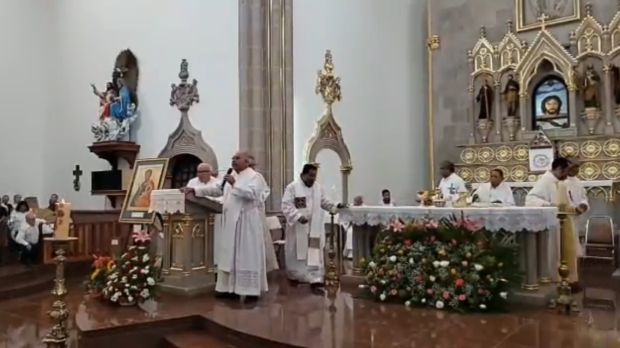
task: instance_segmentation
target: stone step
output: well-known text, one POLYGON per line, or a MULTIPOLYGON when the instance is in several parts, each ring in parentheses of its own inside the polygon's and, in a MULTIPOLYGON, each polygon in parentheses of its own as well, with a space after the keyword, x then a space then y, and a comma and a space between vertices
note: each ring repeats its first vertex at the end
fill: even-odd
POLYGON ((167 346, 171 348, 207 348, 205 347, 214 348, 236 348, 236 346, 227 343, 211 335, 204 331, 188 331, 180 333, 166 336, 165 339, 167 346))
POLYGON ((0 301, 8 300, 32 295, 46 291, 52 291, 54 284, 54 274, 49 274, 47 275, 34 275, 29 279, 6 282, 7 278, 3 279, 3 283, 0 287, 0 301))

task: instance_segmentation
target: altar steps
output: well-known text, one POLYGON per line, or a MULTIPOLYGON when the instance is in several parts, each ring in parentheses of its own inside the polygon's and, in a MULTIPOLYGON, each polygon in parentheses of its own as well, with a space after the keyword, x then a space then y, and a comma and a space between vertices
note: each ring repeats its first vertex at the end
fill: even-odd
POLYGON ((42 265, 34 266, 27 268, 21 265, 9 265, 0 267, 0 301, 8 300, 28 296, 42 292, 53 288, 53 281, 55 276, 53 264, 46 266, 42 265))
POLYGON ((217 338, 205 331, 189 331, 166 336, 165 339, 165 348, 205 348, 207 347, 212 348, 237 348, 237 347, 217 338))

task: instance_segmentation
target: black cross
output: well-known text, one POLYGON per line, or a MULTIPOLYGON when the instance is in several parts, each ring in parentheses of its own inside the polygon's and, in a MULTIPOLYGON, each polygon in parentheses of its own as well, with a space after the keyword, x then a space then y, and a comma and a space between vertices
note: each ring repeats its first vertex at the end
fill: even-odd
POLYGON ((73 186, 75 191, 79 191, 81 187, 80 181, 80 177, 83 173, 83 171, 81 170, 79 165, 76 165, 74 171, 71 173, 74 175, 73 186))

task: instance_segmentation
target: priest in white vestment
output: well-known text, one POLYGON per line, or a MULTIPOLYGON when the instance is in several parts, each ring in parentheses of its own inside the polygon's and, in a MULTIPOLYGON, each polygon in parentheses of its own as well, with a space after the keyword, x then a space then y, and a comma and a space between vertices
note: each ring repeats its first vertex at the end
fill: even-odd
MULTIPOLYGON (((579 161, 575 158, 570 158, 572 164, 569 170, 565 183, 569 192, 569 197, 572 206, 577 206, 581 205, 585 208, 584 212, 590 208, 586 189, 580 179, 577 177, 579 173, 579 161)), ((578 257, 583 256, 583 249, 579 239, 581 229, 584 225, 584 214, 574 217, 575 228, 574 231, 575 235, 576 249, 576 253, 578 257)))
MULTIPOLYGON (((260 208, 263 219, 264 233, 265 246, 266 268, 267 273, 279 269, 279 267, 271 234, 267 220, 265 205, 265 203, 270 194, 270 189, 264 178, 260 172, 256 172, 260 177, 263 187, 262 204, 260 208)), ((255 158, 250 155, 250 168, 256 171, 257 164, 255 158)))
POLYGON ((462 178, 455 173, 455 164, 449 161, 444 161, 440 167, 440 173, 442 177, 440 181, 438 186, 445 201, 447 206, 449 207, 453 205, 453 203, 457 201, 459 197, 459 193, 464 193, 468 192, 466 187, 465 182, 462 178))
MULTIPOLYGON (((346 224, 342 223, 342 227, 346 230, 346 237, 345 246, 343 252, 343 256, 347 259, 352 259, 353 255, 353 224, 354 223, 350 222, 346 224)), ((364 206, 363 200, 363 196, 357 196, 354 198, 353 205, 356 206, 364 206)))
POLYGON ((394 206, 395 204, 391 197, 391 193, 388 189, 384 189, 383 191, 382 189, 382 197, 380 203, 380 205, 385 206, 394 206))
POLYGON ((475 202, 486 204, 500 204, 504 206, 515 206, 514 196, 510 186, 504 182, 503 170, 499 169, 493 169, 490 174, 490 182, 481 184, 475 192, 473 196, 475 202))
MULTIPOLYGON (((552 169, 544 174, 534 185, 526 197, 525 202, 525 206, 535 207, 556 206, 569 213, 581 214, 589 208, 582 203, 573 206, 570 200, 568 188, 564 181, 567 177, 572 164, 567 158, 556 158, 552 163, 552 169)), ((570 271, 569 283, 577 290, 578 277, 577 260, 573 218, 569 215, 565 221, 562 237, 557 229, 549 231, 549 248, 548 252, 550 273, 553 278, 557 281, 557 268, 559 265, 561 256, 566 261, 570 271), (561 245, 561 238, 565 239, 563 245, 561 245)))
POLYGON ((196 196, 205 197, 222 197, 223 210, 222 215, 222 237, 218 247, 221 251, 218 262, 216 290, 218 297, 233 298, 244 296, 246 301, 256 301, 261 293, 268 291, 267 278, 265 267, 265 251, 263 221, 260 208, 264 189, 261 179, 253 169, 249 167, 250 161, 247 152, 237 152, 232 159, 232 168, 235 173, 224 175, 223 187, 219 185, 194 188, 185 188, 185 192, 194 192, 196 196))
POLYGON ((301 174, 297 180, 287 185, 282 200, 282 210, 287 222, 285 252, 287 275, 290 280, 306 283, 310 283, 313 289, 321 289, 324 285, 324 252, 326 240, 323 211, 332 211, 344 207, 343 204, 329 201, 322 188, 316 181, 318 167, 311 164, 305 164, 301 174))

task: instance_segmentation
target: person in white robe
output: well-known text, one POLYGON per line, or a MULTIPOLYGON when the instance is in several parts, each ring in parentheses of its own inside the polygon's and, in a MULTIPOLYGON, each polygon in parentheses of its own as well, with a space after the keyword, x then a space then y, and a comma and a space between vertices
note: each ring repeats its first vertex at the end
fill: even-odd
MULTIPOLYGON (((570 159, 571 163, 565 183, 568 189, 569 197, 572 206, 578 206, 582 205, 584 208, 584 212, 588 211, 590 207, 586 189, 581 181, 578 177, 579 171, 579 163, 578 159, 570 159)), ((579 240, 581 228, 583 227, 585 223, 584 214, 574 217, 575 229, 574 228, 576 246, 575 246, 577 257, 583 256, 583 248, 579 240)))
POLYGON ((14 238, 15 242, 19 247, 21 254, 21 262, 28 266, 34 263, 36 263, 41 251, 41 245, 43 235, 52 235, 54 231, 43 219, 37 219, 33 212, 28 212, 25 217, 25 220, 20 222, 19 226, 17 227, 16 234, 14 238))
POLYGON ((486 204, 500 204, 504 206, 515 206, 514 196, 510 186, 504 182, 503 170, 499 169, 493 169, 490 174, 490 182, 481 184, 477 189, 473 195, 475 202, 486 204))
POLYGON ((382 196, 381 198, 380 205, 385 206, 395 206, 395 203, 392 199, 390 190, 386 189, 385 189, 383 190, 382 191, 382 196))
MULTIPOLYGON (((273 240, 267 219, 265 205, 265 203, 270 194, 270 189, 266 181, 261 173, 257 172, 263 186, 262 203, 260 208, 263 219, 264 233, 265 249, 266 265, 266 269, 267 273, 279 269, 279 267, 273 243, 273 240)), ((255 158, 250 155, 250 168, 256 171, 257 164, 255 158)))
MULTIPOLYGON (((552 163, 552 169, 544 174, 534 185, 526 197, 525 202, 525 206, 536 207, 547 207, 556 206, 565 210, 565 212, 579 214, 585 212, 588 208, 585 204, 581 203, 575 206, 571 202, 569 198, 568 187, 563 181, 567 178, 571 163, 567 158, 556 158, 552 163)), ((549 272, 553 279, 557 280, 557 268, 559 265, 561 256, 566 261, 570 271, 570 276, 569 281, 576 291, 578 288, 577 257, 575 247, 575 240, 573 218, 569 215, 565 221, 563 231, 549 231, 548 255, 549 265, 549 272), (565 241, 561 246, 561 238, 565 241), (559 232, 563 232, 562 237, 559 232)))
MULTIPOLYGON (((350 222, 346 224, 343 223, 342 226, 346 232, 346 239, 344 248, 343 253, 344 258, 351 260, 353 256, 353 224, 354 223, 350 222)), ((354 198, 353 205, 356 206, 364 206, 363 200, 363 196, 357 196, 354 198)))
POLYGON ((257 300, 261 293, 268 291, 267 276, 265 265, 265 249, 263 225, 263 220, 260 209, 264 188, 261 179, 253 169, 249 167, 250 161, 248 153, 240 151, 235 154, 232 159, 232 168, 235 172, 223 177, 224 186, 206 186, 195 188, 184 188, 184 192, 191 192, 200 197, 222 197, 223 210, 222 217, 222 237, 218 246, 221 250, 217 271, 216 296, 226 298, 236 298, 242 296, 246 302, 257 300))
POLYGON ((344 208, 343 204, 330 201, 325 194, 322 188, 316 181, 318 168, 311 164, 305 164, 301 174, 297 180, 287 185, 282 200, 282 211, 287 221, 285 255, 287 270, 287 276, 290 280, 305 283, 310 283, 313 289, 321 289, 324 285, 324 255, 326 238, 323 211, 335 211, 335 209, 344 208))
MULTIPOLYGON (((213 187, 221 185, 221 181, 214 177, 212 166, 207 163, 200 163, 197 168, 197 176, 188 181, 187 186, 195 189, 201 187, 213 187)), ((213 238, 214 248, 214 265, 217 267, 221 249, 218 246, 221 240, 222 228, 222 214, 216 214, 214 220, 214 234, 213 238)), ((221 197, 205 197, 220 203, 222 202, 221 197)))
POLYGON ((465 182, 462 178, 455 173, 455 164, 449 161, 443 161, 440 167, 440 173, 442 177, 439 183, 438 187, 446 203, 446 207, 450 207, 457 201, 459 197, 459 193, 464 193, 468 192, 465 182))

